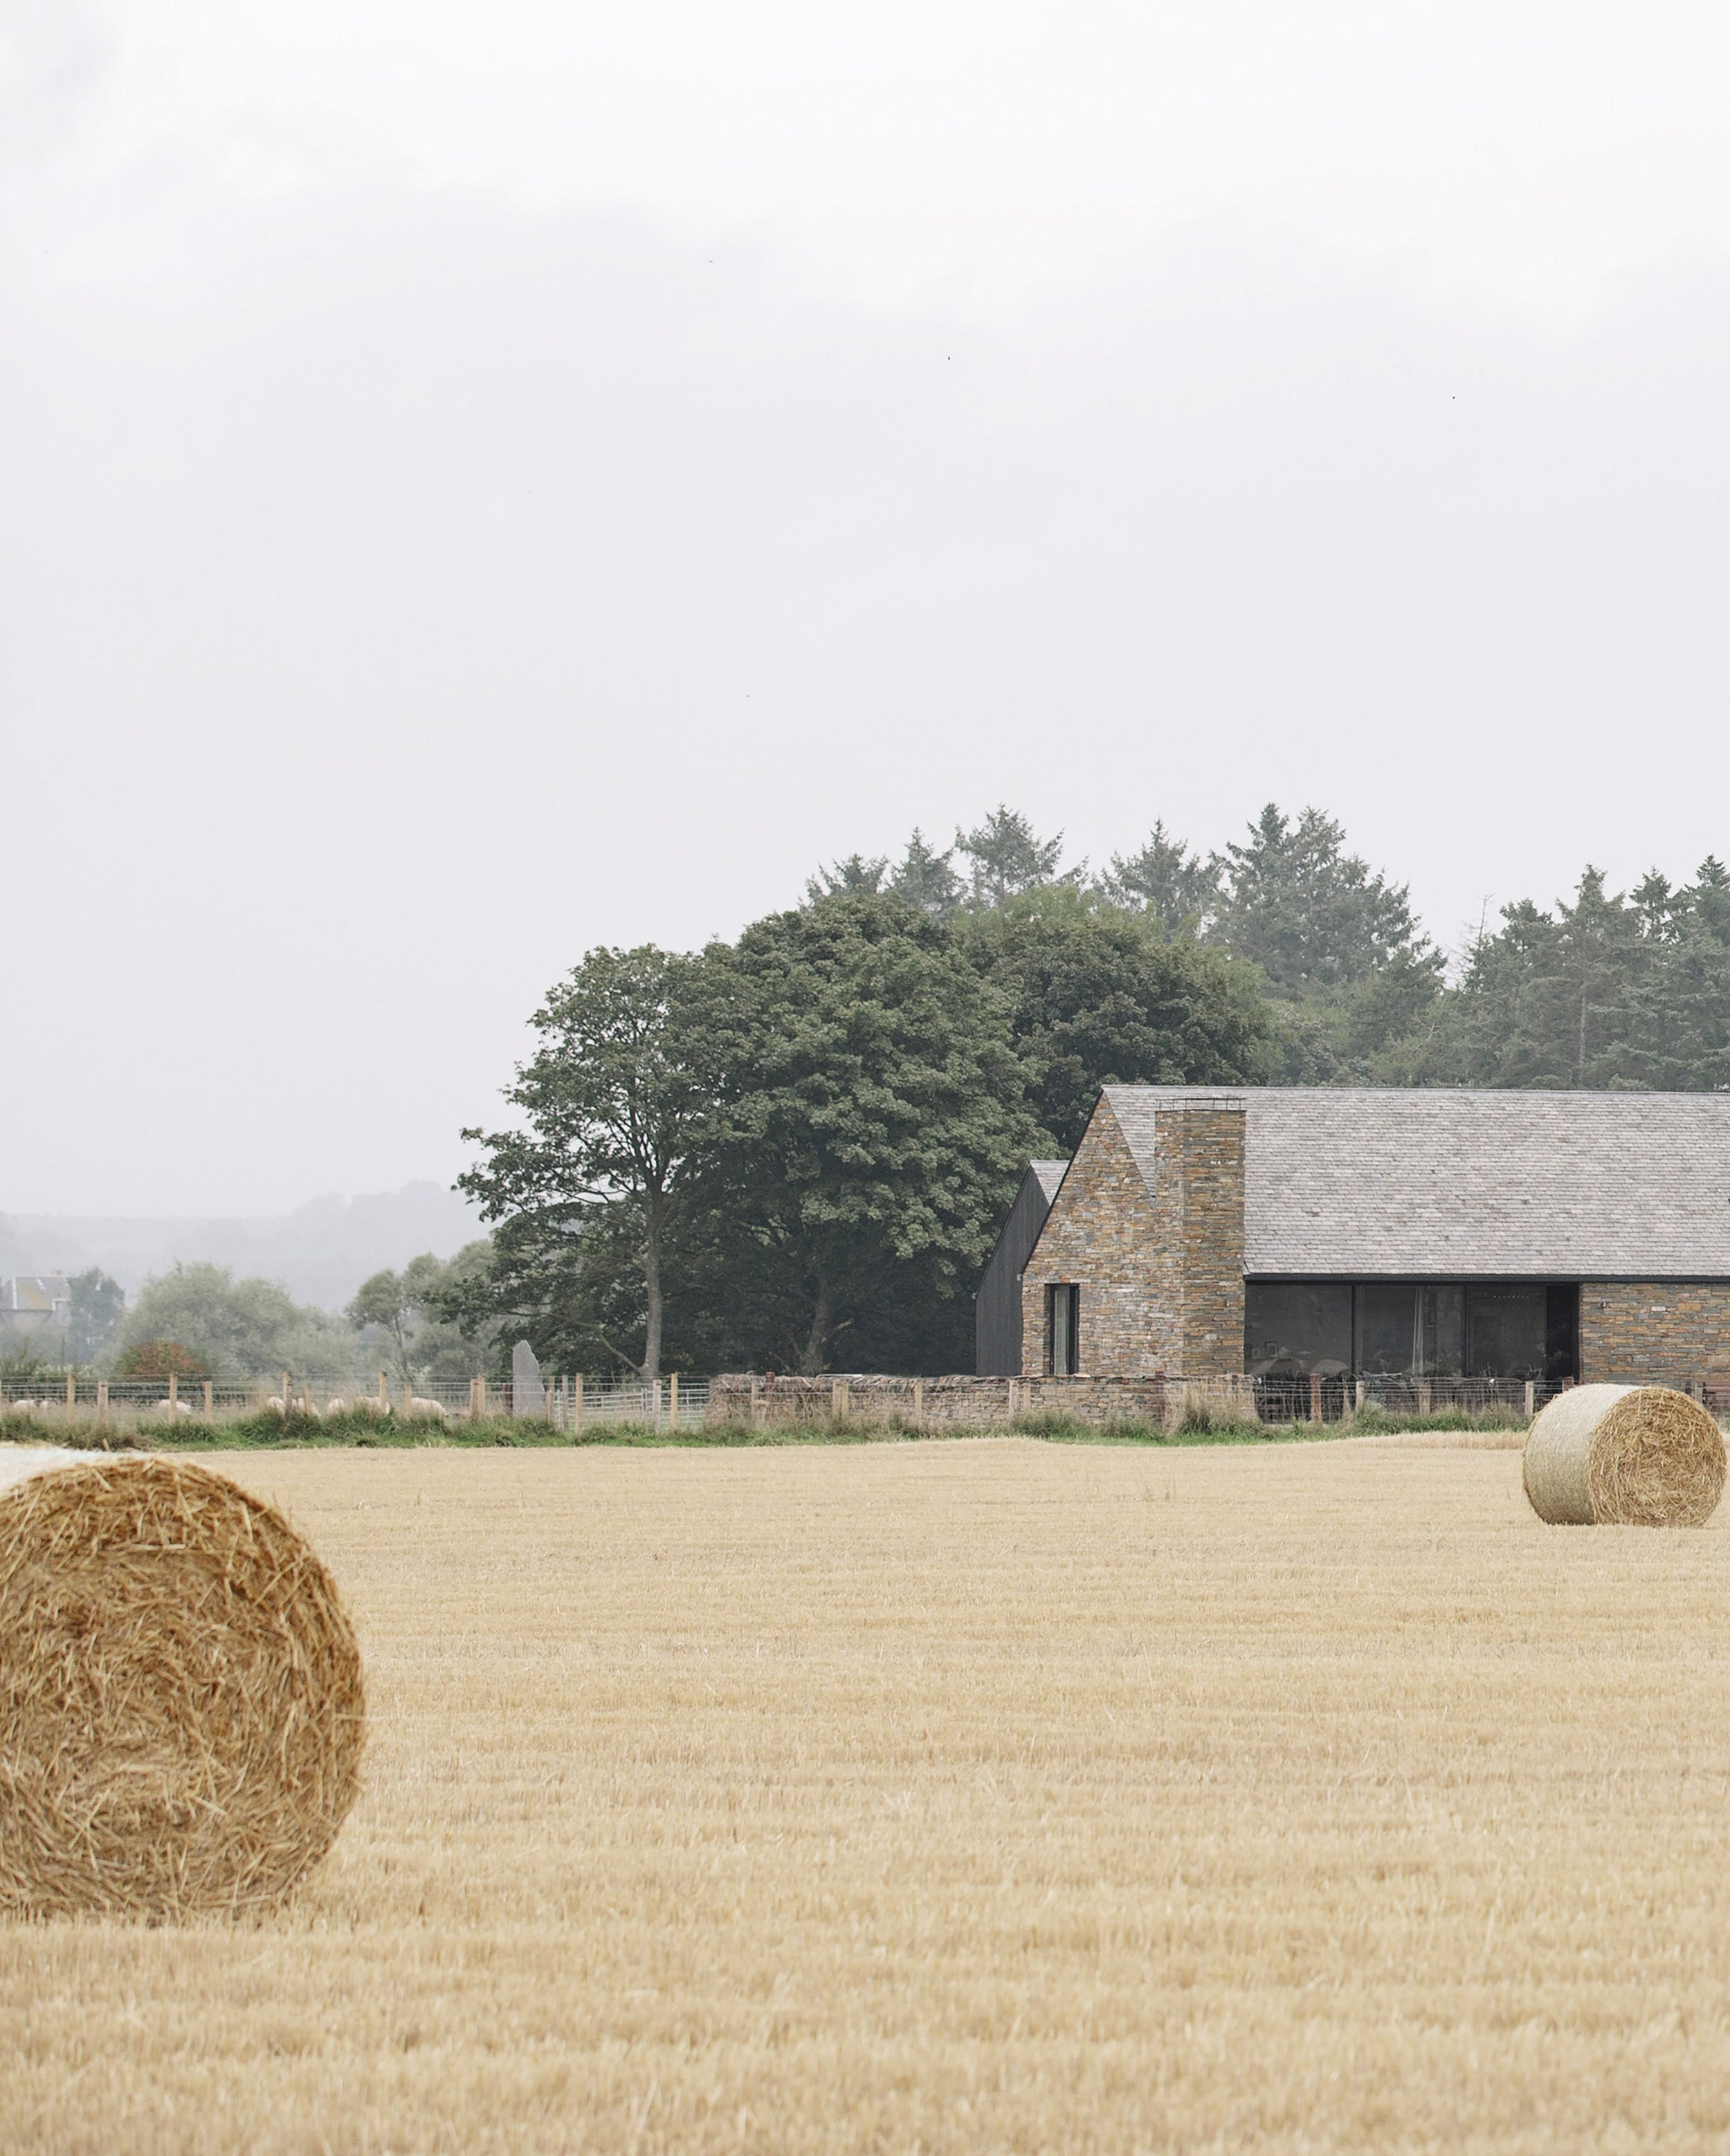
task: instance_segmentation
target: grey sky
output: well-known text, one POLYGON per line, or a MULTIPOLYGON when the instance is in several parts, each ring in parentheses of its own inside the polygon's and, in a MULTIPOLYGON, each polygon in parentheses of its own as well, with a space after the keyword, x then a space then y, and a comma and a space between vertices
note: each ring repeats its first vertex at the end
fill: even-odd
POLYGON ((0 4, 0 761, 9 927, 0 955, 9 1046, 0 1211, 253 1212, 454 1171, 459 1124, 490 1117, 539 992, 595 941, 694 941, 793 898, 818 860, 952 828, 1004 797, 1097 858, 1167 823, 1219 845, 1268 798, 1329 806, 1450 942, 1488 898, 1555 895, 1589 856, 1620 879, 1724 850, 1730 198, 1722 139, 1730 18, 1703 7, 798 8, 123 4, 91 12, 0 4))

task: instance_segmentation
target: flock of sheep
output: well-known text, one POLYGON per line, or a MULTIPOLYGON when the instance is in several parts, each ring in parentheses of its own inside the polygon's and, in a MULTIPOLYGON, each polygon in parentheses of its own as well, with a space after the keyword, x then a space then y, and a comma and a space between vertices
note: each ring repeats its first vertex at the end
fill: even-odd
MULTIPOLYGON (((264 1404, 264 1409, 285 1416, 290 1411, 309 1414, 316 1419, 355 1414, 388 1419, 398 1411, 394 1403, 381 1401, 369 1395, 360 1394, 351 1399, 331 1398, 321 1410, 308 1400, 297 1407, 292 1403, 286 1404, 279 1395, 270 1396, 264 1404)), ((439 1401, 411 1395, 403 1411, 411 1419, 432 1418, 448 1421, 449 1411, 439 1401)))

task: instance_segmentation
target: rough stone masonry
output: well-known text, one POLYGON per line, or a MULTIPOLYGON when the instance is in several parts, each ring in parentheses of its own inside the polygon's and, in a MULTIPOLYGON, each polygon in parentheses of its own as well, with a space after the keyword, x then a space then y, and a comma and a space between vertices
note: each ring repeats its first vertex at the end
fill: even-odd
POLYGON ((1241 1102, 1218 1099, 1175 1101, 1157 1111, 1152 1186, 1132 1154, 1108 1097, 1101 1096, 1025 1268, 1022 1284, 1028 1373, 1050 1368, 1049 1286, 1072 1283, 1080 1288, 1079 1368, 1084 1375, 1118 1377, 1235 1375, 1243 1369, 1245 1111, 1241 1102))

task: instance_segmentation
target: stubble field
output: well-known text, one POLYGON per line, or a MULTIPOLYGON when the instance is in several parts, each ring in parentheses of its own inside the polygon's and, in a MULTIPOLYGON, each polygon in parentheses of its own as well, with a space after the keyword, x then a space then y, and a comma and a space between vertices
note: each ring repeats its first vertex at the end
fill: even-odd
POLYGON ((0 2143, 11 2150, 381 2156, 383 2151, 1614 2149, 1730 2146, 1730 1771, 1726 1534, 1543 1529, 1523 1505, 1517 1451, 1363 1443, 1163 1451, 1001 1440, 781 1450, 280 1453, 220 1464, 288 1510, 338 1575, 362 1635, 374 1717, 364 1795, 330 1861, 281 1919, 153 1931, 88 1923, 0 1929, 0 2143))

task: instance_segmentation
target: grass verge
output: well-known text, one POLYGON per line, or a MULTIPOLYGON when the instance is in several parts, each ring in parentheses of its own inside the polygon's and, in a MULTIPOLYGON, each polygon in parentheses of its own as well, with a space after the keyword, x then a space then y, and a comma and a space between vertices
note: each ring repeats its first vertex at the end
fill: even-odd
MULTIPOLYGON (((365 1411, 318 1417, 267 1412, 208 1424, 194 1418, 134 1427, 80 1421, 69 1430, 59 1414, 0 1413, 0 1442, 69 1445, 80 1449, 205 1450, 347 1447, 397 1449, 438 1446, 476 1449, 587 1446, 706 1450, 983 1438, 1007 1434, 1002 1424, 921 1428, 905 1418, 819 1418, 793 1424, 754 1425, 743 1419, 660 1430, 644 1421, 589 1425, 576 1440, 540 1422, 499 1416, 479 1422, 384 1419, 365 1411)), ((1427 1416, 1396 1414, 1372 1408, 1342 1422, 1269 1424, 1192 1404, 1173 1427, 1143 1419, 1116 1419, 1097 1425, 1054 1411, 1022 1414, 1007 1426, 1007 1432, 1059 1443, 1164 1446, 1311 1443, 1350 1435, 1519 1428, 1524 1419, 1509 1409, 1473 1414, 1453 1409, 1427 1416)))

